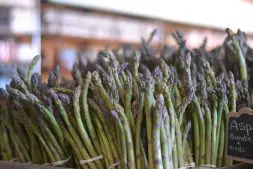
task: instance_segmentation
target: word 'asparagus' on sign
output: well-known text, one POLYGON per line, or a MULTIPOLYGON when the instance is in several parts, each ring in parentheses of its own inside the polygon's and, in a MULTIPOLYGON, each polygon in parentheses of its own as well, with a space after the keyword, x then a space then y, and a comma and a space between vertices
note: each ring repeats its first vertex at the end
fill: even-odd
POLYGON ((253 131, 253 126, 252 126, 253 124, 246 123, 240 122, 238 123, 236 120, 232 120, 230 126, 230 130, 242 131, 245 132, 245 130, 248 137, 251 131, 252 129, 253 131))
POLYGON ((243 108, 238 112, 233 112, 229 114, 228 121, 228 127, 227 152, 230 157, 236 160, 248 163, 253 163, 253 153, 252 155, 253 147, 253 141, 252 143, 253 135, 253 110, 248 108, 243 108))

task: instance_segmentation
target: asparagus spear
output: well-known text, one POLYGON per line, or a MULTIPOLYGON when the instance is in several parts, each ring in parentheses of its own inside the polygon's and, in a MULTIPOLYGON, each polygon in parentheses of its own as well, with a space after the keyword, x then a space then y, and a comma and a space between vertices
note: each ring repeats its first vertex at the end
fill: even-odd
POLYGON ((25 147, 21 141, 17 136, 14 130, 12 125, 9 122, 11 121, 5 121, 3 122, 5 126, 9 129, 10 135, 12 137, 12 141, 15 142, 15 145, 14 145, 17 151, 18 151, 18 155, 20 156, 23 161, 21 162, 30 162, 31 160, 30 156, 27 151, 25 147))
POLYGON ((162 154, 163 168, 168 169, 170 168, 169 153, 168 148, 166 134, 164 124, 162 121, 161 126, 160 134, 161 138, 161 144, 162 154))
POLYGON ((29 90, 31 87, 31 78, 35 67, 39 61, 40 60, 40 56, 38 55, 36 55, 33 59, 29 67, 27 75, 27 81, 26 79, 28 86, 29 90))
MULTIPOLYGON (((92 157, 96 157, 97 155, 90 140, 89 139, 83 140, 84 143, 87 148, 87 151, 83 146, 82 147, 82 142, 80 140, 78 135, 73 126, 70 122, 66 112, 62 104, 57 95, 53 89, 51 89, 49 94, 50 94, 59 110, 60 110, 60 113, 64 121, 67 126, 70 133, 78 147, 81 151, 82 156, 86 158, 84 159, 89 159, 90 157, 88 151, 89 152, 92 157)), ((103 164, 99 161, 95 161, 97 167, 102 168, 103 166, 103 164)))
MULTIPOLYGON (((216 135, 217 133, 215 152, 215 158, 217 158, 218 150, 220 143, 220 141, 222 142, 223 140, 220 140, 220 134, 221 130, 222 117, 223 109, 222 109, 216 113, 218 114, 217 121, 217 131, 216 135)), ((221 89, 221 96, 219 97, 222 97, 218 100, 221 100, 221 104, 223 104, 224 95, 226 91, 224 90, 227 90, 223 88, 225 87, 223 80, 224 80, 224 76, 225 75, 221 74, 218 81, 220 82, 218 83, 221 89)), ((217 159, 214 159, 214 163, 216 164, 217 163, 217 159)))
POLYGON ((121 135, 120 139, 119 139, 122 144, 121 144, 122 160, 121 158, 122 162, 122 168, 124 169, 128 168, 128 162, 130 155, 128 155, 127 146, 127 142, 126 144, 127 140, 126 137, 128 137, 127 134, 124 133, 126 132, 120 118, 119 117, 117 112, 113 111, 112 110, 112 115, 116 121, 116 122, 118 125, 120 132, 120 137, 121 135))
POLYGON ((241 49, 237 39, 236 38, 234 34, 231 30, 227 28, 226 31, 228 35, 229 38, 231 38, 233 46, 234 46, 236 54, 236 58, 238 62, 240 71, 240 77, 241 81, 247 81, 248 79, 247 69, 244 55, 243 54, 242 49, 241 49))
POLYGON ((224 141, 225 137, 225 133, 224 120, 221 121, 220 137, 220 142, 218 146, 219 146, 218 150, 217 161, 217 167, 221 167, 222 165, 223 158, 224 154, 224 148, 225 142, 224 144, 225 140, 224 141))
POLYGON ((94 163, 91 163, 93 162, 87 164, 81 165, 80 165, 80 161, 84 159, 84 157, 79 148, 72 137, 63 124, 63 122, 60 122, 60 125, 62 130, 64 134, 64 136, 67 141, 71 146, 73 150, 75 155, 79 161, 77 161, 77 165, 80 166, 78 165, 82 166, 80 167, 84 169, 89 169, 90 166, 91 169, 95 169, 97 168, 94 163))
POLYGON ((129 127, 129 123, 125 114, 124 115, 124 110, 120 105, 116 104, 115 103, 115 108, 116 112, 118 112, 120 120, 121 120, 124 130, 125 136, 127 147, 127 152, 128 164, 128 168, 131 169, 135 169, 136 167, 135 160, 134 147, 133 143, 133 139, 130 126, 129 127))
POLYGON ((212 116, 213 120, 212 125, 213 123, 212 134, 212 164, 215 165, 216 163, 215 164, 216 158, 216 154, 217 138, 217 123, 218 123, 217 119, 218 113, 221 113, 223 108, 223 106, 222 102, 219 102, 217 106, 217 97, 215 96, 213 96, 213 102, 212 113, 213 111, 212 116))
POLYGON ((131 110, 131 106, 132 92, 132 76, 130 72, 128 70, 127 75, 127 81, 124 82, 125 86, 126 85, 125 89, 126 87, 125 94, 125 112, 130 123, 130 125, 132 129, 132 131, 135 131, 135 124, 133 114, 131 110))
POLYGON ((212 158, 211 154, 212 150, 212 124, 211 113, 209 108, 207 104, 206 105, 205 103, 204 108, 206 119, 206 146, 206 160, 205 158, 206 164, 211 164, 211 160, 212 158))
MULTIPOLYGON (((73 97, 73 104, 75 117, 79 132, 80 135, 83 141, 90 146, 90 150, 93 153, 95 153, 95 151, 91 149, 95 148, 92 143, 87 131, 86 130, 82 121, 80 111, 79 100, 81 92, 81 86, 78 86, 75 90, 73 97)), ((68 123, 70 124, 69 121, 68 123)), ((97 155, 97 152, 96 153, 97 155)))
POLYGON ((52 88, 57 86, 57 84, 59 80, 60 72, 60 68, 58 64, 50 74, 49 76, 47 85, 52 88))
MULTIPOLYGON (((110 146, 112 150, 114 158, 117 159, 119 155, 118 154, 117 152, 118 148, 116 148, 117 144, 116 140, 114 140, 114 139, 108 125, 108 123, 107 123, 103 113, 99 107, 92 99, 88 99, 89 104, 91 108, 94 112, 95 113, 96 113, 102 125, 109 140, 110 146)), ((118 146, 120 145, 119 143, 118 146)))
POLYGON ((97 130, 97 131, 99 134, 99 135, 101 142, 101 146, 103 146, 105 150, 105 154, 104 155, 108 159, 108 163, 110 165, 106 167, 110 167, 111 166, 116 162, 118 161, 114 161, 112 150, 110 146, 110 145, 109 141, 107 137, 99 120, 96 114, 94 114, 95 117, 94 118, 97 130))
POLYGON ((145 95, 144 108, 146 120, 147 135, 148 141, 148 153, 149 169, 154 169, 153 153, 152 132, 152 117, 151 113, 152 107, 154 104, 153 92, 154 88, 152 80, 150 76, 147 76, 146 88, 145 95))
POLYGON ((63 135, 61 130, 54 116, 42 103, 36 96, 30 93, 26 95, 27 98, 29 102, 35 105, 42 111, 43 111, 43 114, 45 117, 51 124, 52 125, 55 132, 60 142, 60 144, 63 144, 63 135))
MULTIPOLYGON (((92 123, 92 120, 90 116, 89 109, 87 101, 88 87, 91 80, 91 74, 89 71, 86 76, 86 78, 83 84, 82 99, 82 104, 84 116, 84 120, 86 121, 87 128, 90 136, 93 141, 93 143, 97 152, 100 154, 101 152, 101 147, 98 141, 96 132, 95 131, 94 127, 92 123)), ((78 98, 76 98, 76 103, 75 107, 79 109, 80 110, 78 107, 78 98)))
POLYGON ((141 161, 143 160, 141 153, 141 128, 143 119, 143 115, 144 99, 144 92, 141 92, 139 99, 139 104, 138 102, 139 106, 138 113, 136 122, 135 141, 136 160, 136 167, 137 169, 141 169, 141 161))

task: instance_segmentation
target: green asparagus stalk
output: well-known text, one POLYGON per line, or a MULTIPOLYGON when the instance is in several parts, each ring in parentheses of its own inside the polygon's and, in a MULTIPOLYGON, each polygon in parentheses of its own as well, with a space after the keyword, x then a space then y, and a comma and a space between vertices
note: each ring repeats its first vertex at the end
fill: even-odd
POLYGON ((45 134, 45 138, 48 138, 59 155, 60 159, 62 160, 66 158, 66 156, 61 146, 60 145, 52 132, 48 127, 45 122, 41 121, 40 122, 42 132, 43 130, 45 134))
MULTIPOLYGON (((225 134, 225 139, 223 140, 227 140, 228 134, 228 117, 227 119, 229 111, 227 103, 225 100, 225 98, 223 102, 224 110, 224 120, 223 118, 224 122, 225 134)), ((223 166, 228 166, 232 165, 232 159, 229 158, 226 153, 224 153, 223 160, 223 166)), ((226 141, 225 144, 224 152, 227 152, 227 147, 228 149, 227 143, 226 141)))
MULTIPOLYGON (((82 121, 80 111, 79 100, 81 92, 81 86, 78 86, 75 90, 73 97, 73 104, 75 117, 79 132, 80 135, 84 143, 85 142, 90 148, 88 149, 91 153, 96 154, 99 152, 95 152, 94 149, 96 147, 94 147, 90 138, 87 131, 86 130, 82 121)), ((71 123, 67 121, 67 124, 71 124, 71 123)), ((68 118, 67 116, 66 119, 68 118)))
POLYGON ((79 165, 83 168, 81 169, 89 169, 90 166, 90 169, 97 169, 96 165, 93 162, 82 165, 80 165, 80 161, 84 159, 85 158, 81 152, 81 151, 77 145, 74 140, 71 136, 70 134, 64 126, 64 125, 60 123, 61 128, 64 134, 64 136, 67 141, 71 146, 78 160, 77 163, 78 161, 77 165, 79 165))
POLYGON ((163 168, 168 169, 170 169, 169 152, 169 148, 167 143, 168 143, 166 136, 166 133, 163 121, 161 124, 160 134, 161 140, 162 159, 163 163, 163 168))
POLYGON ((15 122, 14 124, 13 117, 10 117, 10 121, 13 122, 13 129, 15 132, 17 136, 20 140, 26 149, 29 150, 30 146, 29 145, 29 140, 27 136, 27 134, 25 130, 23 125, 19 123, 15 122))
POLYGON ((20 151, 20 147, 19 147, 17 142, 16 141, 13 137, 12 135, 11 137, 12 141, 14 145, 18 158, 19 156, 19 161, 24 163, 25 162, 26 162, 25 158, 21 150, 20 151))
POLYGON ((163 91, 166 101, 166 106, 170 114, 169 114, 171 118, 170 119, 170 136, 171 134, 170 141, 170 145, 172 145, 172 148, 171 148, 169 153, 172 154, 173 160, 173 164, 174 168, 177 167, 178 167, 178 162, 177 147, 175 139, 175 125, 176 127, 175 123, 176 115, 175 111, 174 106, 171 99, 171 94, 169 88, 169 87, 164 84, 163 85, 162 87, 163 91))
POLYGON ((212 132, 212 164, 215 165, 216 165, 215 160, 216 162, 216 154, 217 138, 217 127, 218 119, 217 115, 218 117, 218 112, 221 113, 223 108, 223 106, 222 102, 219 102, 217 107, 217 97, 215 96, 213 96, 213 100, 212 115, 212 121, 213 119, 212 125, 213 123, 212 132))
POLYGON ((119 105, 115 104, 115 108, 116 112, 118 112, 120 120, 121 120, 124 130, 126 142, 127 148, 128 167, 130 169, 134 169, 136 168, 135 159, 134 148, 133 139, 130 126, 129 127, 129 123, 126 116, 124 112, 124 109, 119 105))
POLYGON ((52 125, 55 132, 58 137, 59 140, 62 145, 63 143, 63 135, 61 130, 54 116, 42 103, 36 96, 30 93, 26 95, 27 98, 29 102, 30 102, 35 105, 42 111, 44 116, 45 116, 46 120, 48 120, 51 124, 52 125))
POLYGON ((29 67, 27 75, 27 81, 26 79, 29 88, 31 88, 31 78, 35 67, 39 61, 40 60, 40 56, 38 55, 34 57, 29 67))
POLYGON ((172 169, 173 167, 173 159, 172 154, 173 144, 171 143, 171 139, 169 138, 173 137, 171 135, 170 124, 170 120, 168 112, 166 112, 164 116, 164 126, 166 134, 166 137, 167 143, 166 143, 168 147, 169 168, 172 169))
POLYGON ((178 119, 175 119, 175 130, 176 140, 177 148, 178 162, 179 168, 183 167, 184 165, 184 159, 182 146, 179 145, 182 145, 182 135, 179 122, 178 119))
POLYGON ((7 101, 9 97, 9 95, 4 89, 0 90, 0 95, 1 93, 2 98, 0 102, 0 108, 1 116, 0 114, 1 133, 2 131, 1 138, 1 144, 2 142, 1 151, 3 156, 3 160, 7 160, 7 161, 12 159, 13 157, 13 153, 10 146, 9 141, 9 133, 7 128, 4 122, 9 119, 9 115, 8 110, 5 104, 7 104, 7 101))
POLYGON ((133 64, 133 72, 132 70, 133 76, 133 92, 134 96, 136 96, 137 99, 138 97, 140 92, 139 91, 138 83, 139 79, 139 74, 138 70, 139 68, 140 52, 138 51, 137 50, 134 54, 133 61, 134 59, 133 64))
POLYGON ((54 69, 49 75, 48 81, 47 85, 52 88, 55 87, 57 87, 57 83, 59 82, 60 72, 60 68, 58 64, 54 69))
MULTIPOLYGON (((86 76, 86 78, 83 84, 82 99, 82 103, 84 115, 84 119, 86 122, 87 128, 90 135, 91 140, 93 140, 93 143, 98 154, 101 154, 101 147, 97 138, 97 136, 94 128, 92 122, 89 111, 89 109, 87 101, 87 97, 89 84, 91 80, 91 74, 89 71, 86 76)), ((78 98, 76 98, 76 103, 75 107, 79 109, 78 111, 81 109, 79 108, 78 107, 78 98)))
MULTIPOLYGON (((99 132, 99 137, 102 137, 100 138, 101 142, 101 147, 102 145, 105 149, 105 152, 104 157, 105 155, 108 160, 108 163, 110 165, 106 167, 109 167, 113 165, 113 164, 117 162, 118 161, 114 161, 112 150, 110 146, 110 145, 109 141, 107 137, 99 120, 97 116, 96 115, 95 113, 94 115, 94 119, 96 126, 98 134, 99 132)), ((115 168, 114 166, 113 168, 115 168)))
POLYGON ((10 121, 6 121, 4 122, 6 127, 9 129, 10 135, 12 138, 13 142, 15 142, 15 146, 17 151, 18 151, 19 156, 21 157, 23 161, 21 162, 31 162, 31 160, 30 156, 27 151, 27 150, 24 145, 21 141, 17 136, 17 135, 14 130, 12 125, 11 125, 10 121))
POLYGON ((226 29, 227 35, 228 33, 229 38, 231 38, 233 45, 235 49, 236 54, 236 58, 238 62, 239 66, 240 73, 240 77, 241 81, 247 81, 248 79, 247 68, 244 55, 238 41, 235 36, 233 32, 229 29, 226 29))
POLYGON ((107 123, 103 113, 99 107, 92 99, 88 99, 89 104, 91 108, 94 112, 95 113, 96 113, 102 125, 109 140, 110 146, 112 150, 114 158, 117 159, 119 155, 118 156, 117 150, 119 150, 115 147, 118 145, 118 146, 122 144, 117 144, 117 143, 114 139, 108 125, 108 123, 107 123))
POLYGON ((143 118, 144 99, 144 92, 141 92, 139 99, 139 107, 137 117, 136 123, 135 142, 136 159, 136 168, 138 169, 142 169, 141 167, 141 163, 143 159, 142 157, 141 148, 141 129, 143 118))
POLYGON ((209 108, 207 104, 205 104, 204 107, 205 114, 206 120, 205 125, 206 123, 206 151, 205 149, 206 153, 206 158, 205 160, 206 164, 211 164, 211 160, 212 158, 211 154, 212 150, 212 124, 211 113, 209 108))
POLYGON ((14 105, 16 106, 17 110, 21 111, 20 112, 16 111, 12 111, 13 115, 16 119, 22 123, 26 124, 27 128, 33 132, 35 134, 39 141, 42 145, 46 151, 50 160, 52 163, 56 161, 56 160, 53 154, 45 140, 41 134, 38 128, 34 123, 34 122, 29 119, 23 109, 21 105, 18 103, 14 101, 14 105))
POLYGON ((231 103, 229 108, 230 112, 236 112, 236 104, 237 96, 235 84, 234 80, 234 76, 232 72, 229 72, 229 80, 230 78, 229 83, 229 87, 228 85, 229 91, 229 97, 230 103, 231 103))
MULTIPOLYGON (((161 94, 157 94, 156 99, 156 103, 155 110, 153 116, 154 119, 153 124, 153 139, 154 143, 153 144, 153 148, 154 168, 157 169, 163 169, 162 151, 161 146, 161 134, 160 136, 161 130, 162 118, 163 114, 164 104, 164 99, 162 95, 161 94)), ((164 128, 162 129, 164 130, 164 128)), ((163 132, 164 135, 164 131, 163 132)))
POLYGON ((50 160, 52 163, 56 161, 55 157, 54 157, 53 153, 50 149, 46 142, 40 133, 37 128, 33 123, 29 122, 29 120, 26 121, 26 122, 28 126, 33 132, 37 137, 38 139, 45 149, 48 155, 50 160))
MULTIPOLYGON (((215 153, 216 159, 217 157, 217 156, 219 149, 218 149, 220 144, 222 143, 219 143, 223 141, 223 139, 222 141, 220 137, 221 133, 220 134, 221 130, 221 126, 222 120, 223 109, 220 111, 218 111, 217 124, 216 141, 215 153)), ((217 159, 216 160, 214 158, 214 164, 217 164, 217 159)))
POLYGON ((218 150, 217 161, 217 167, 222 167, 222 163, 224 154, 224 148, 225 142, 224 144, 225 140, 225 133, 224 120, 221 121, 220 137, 220 141, 218 146, 219 146, 218 150))
MULTIPOLYGON (((105 165, 108 169, 110 167, 110 163, 108 157, 106 156, 104 156, 105 165)), ((101 146, 101 150, 103 154, 103 155, 107 154, 107 153, 104 146, 101 146)), ((100 145, 103 145, 103 141, 101 137, 98 137, 99 141, 100 141, 100 145)))
POLYGON ((19 76, 20 79, 25 83, 26 83, 27 86, 27 84, 26 77, 24 72, 19 68, 17 68, 17 72, 19 76))
POLYGON ((193 142, 194 146, 194 160, 196 165, 198 166, 200 163, 200 156, 199 158, 200 150, 200 138, 199 123, 197 115, 198 114, 194 111, 193 113, 192 111, 193 126, 194 132, 193 136, 194 144, 193 142))
MULTIPOLYGON (((43 140, 45 141, 49 148, 52 153, 53 156, 55 160, 56 161, 52 161, 52 165, 53 164, 56 162, 57 162, 61 160, 61 158, 59 154, 51 141, 52 140, 47 139, 43 140)), ((48 137, 48 135, 44 129, 43 128, 39 131, 41 132, 41 137, 46 138, 48 137)))
POLYGON ((32 162, 37 164, 46 163, 48 162, 47 158, 48 156, 45 150, 44 148, 43 150, 43 145, 41 144, 39 144, 39 142, 34 134, 31 130, 29 130, 28 126, 25 126, 26 130, 28 134, 30 145, 31 154, 32 162), (41 159, 40 155, 42 154, 38 153, 38 150, 42 150, 45 154, 44 155, 44 159, 41 159))
POLYGON ((131 106, 132 94, 132 76, 130 72, 128 70, 127 75, 127 81, 124 82, 126 90, 125 91, 125 112, 128 119, 130 123, 130 125, 132 129, 132 131, 135 131, 135 124, 133 114, 131 110, 131 106))
POLYGON ((151 79, 147 83, 147 90, 145 92, 144 110, 146 119, 147 137, 148 141, 148 153, 149 169, 154 169, 153 152, 153 148, 152 137, 153 139, 152 132, 152 116, 151 111, 154 104, 153 90, 153 85, 151 79))
POLYGON ((117 112, 113 111, 112 110, 112 115, 116 122, 120 131, 120 137, 119 139, 121 143, 121 147, 122 157, 121 158, 122 162, 122 168, 124 169, 128 168, 128 160, 130 160, 127 149, 127 138, 125 137, 129 137, 124 133, 126 132, 122 123, 121 120, 118 115, 117 112))
POLYGON ((7 129, 3 123, 2 126, 2 130, 3 134, 2 137, 3 137, 2 139, 3 145, 2 145, 3 159, 7 161, 12 160, 13 156, 13 155, 9 142, 8 132, 7 129))
MULTIPOLYGON (((187 146, 187 139, 189 132, 191 128, 191 122, 190 121, 188 122, 187 123, 185 127, 182 140, 184 141, 182 143, 184 144, 182 144, 184 149, 188 149, 186 148, 187 146)), ((186 153, 185 153, 186 155, 188 154, 186 153)))
MULTIPOLYGON (((92 157, 96 157, 97 155, 91 142, 89 139, 85 140, 83 140, 84 143, 87 148, 87 150, 83 147, 78 135, 73 126, 70 122, 66 112, 63 106, 56 93, 52 89, 49 91, 58 108, 63 119, 66 124, 71 135, 75 141, 75 142, 80 150, 83 157, 85 157, 85 159, 89 159, 90 157, 87 151, 88 150, 90 154, 92 157)), ((96 164, 98 168, 103 168, 103 164, 99 161, 95 161, 96 164)), ((80 118, 82 117, 80 116, 79 116, 80 118)))
POLYGON ((105 90, 101 83, 101 78, 100 80, 98 72, 93 72, 92 77, 93 77, 92 79, 94 82, 95 87, 97 88, 104 102, 109 110, 113 110, 113 104, 108 94, 105 90))
MULTIPOLYGON (((228 88, 229 86, 229 98, 231 103, 229 111, 232 112, 236 112, 236 106, 237 94, 235 86, 234 77, 233 73, 231 72, 229 72, 229 76, 230 82, 228 88)), ((233 164, 233 160, 230 159, 229 161, 231 166, 233 164)), ((226 128, 225 126, 224 128, 226 128)))

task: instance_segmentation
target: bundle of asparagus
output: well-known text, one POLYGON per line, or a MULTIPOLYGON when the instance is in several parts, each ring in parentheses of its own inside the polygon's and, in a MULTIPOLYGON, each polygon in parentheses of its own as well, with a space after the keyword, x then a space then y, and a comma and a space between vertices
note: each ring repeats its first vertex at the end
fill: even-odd
POLYGON ((235 34, 227 29, 228 36, 222 46, 210 52, 205 51, 205 42, 200 48, 191 50, 186 47, 186 42, 180 32, 173 34, 179 45, 178 51, 165 45, 161 57, 157 57, 154 49, 150 45, 154 31, 148 41, 142 40, 143 46, 138 50, 128 50, 128 52, 112 51, 105 50, 98 53, 98 61, 84 66, 81 61, 77 61, 72 70, 73 80, 60 79, 59 66, 51 72, 47 83, 43 83, 40 75, 32 72, 39 59, 39 55, 34 58, 26 76, 21 70, 17 70, 18 76, 14 76, 6 89, 0 89, 1 122, 0 143, 2 159, 10 161, 14 160, 22 162, 89 169, 117 168, 124 169, 170 169, 203 166, 218 167, 231 165, 232 161, 226 155, 227 113, 236 111, 241 106, 250 106, 251 101, 248 88, 248 70, 246 66, 246 56, 245 43, 242 43, 242 32, 235 34), (230 69, 229 65, 222 61, 229 57, 234 60, 238 69, 230 69), (220 58, 222 49, 226 50, 224 58, 220 58))

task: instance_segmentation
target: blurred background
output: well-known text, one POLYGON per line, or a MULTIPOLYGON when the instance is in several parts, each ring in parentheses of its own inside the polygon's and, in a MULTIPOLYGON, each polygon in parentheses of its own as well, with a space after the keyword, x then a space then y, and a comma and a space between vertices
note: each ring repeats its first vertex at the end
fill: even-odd
POLYGON ((188 46, 192 48, 200 46, 207 37, 207 48, 211 49, 223 42, 225 35, 224 29, 228 27, 235 31, 239 28, 247 34, 250 46, 253 46, 253 0, 189 0, 147 1, 141 0, 137 1, 117 0, 12 0, 0 0, 0 87, 4 87, 18 67, 26 71, 31 60, 36 55, 41 55, 41 65, 38 65, 36 70, 43 74, 43 80, 47 80, 49 72, 58 64, 61 66, 61 74, 71 79, 70 70, 78 55, 92 61, 96 56, 98 50, 108 48, 116 49, 121 46, 128 47, 127 43, 136 48, 140 46, 141 38, 148 38, 149 34, 156 28, 157 32, 152 42, 154 46, 161 47, 166 43, 172 47, 177 46, 170 33, 178 30, 183 32, 188 46))

